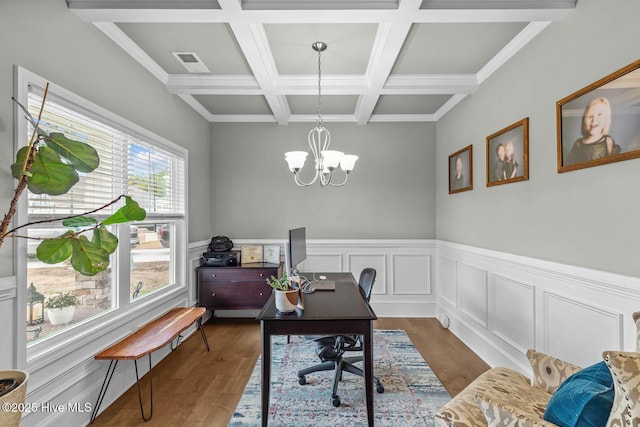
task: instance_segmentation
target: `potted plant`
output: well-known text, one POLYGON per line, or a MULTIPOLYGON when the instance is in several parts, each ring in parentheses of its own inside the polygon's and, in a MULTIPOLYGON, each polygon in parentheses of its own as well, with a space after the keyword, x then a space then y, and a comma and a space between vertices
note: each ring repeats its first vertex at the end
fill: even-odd
POLYGON ((272 276, 266 279, 267 284, 273 288, 275 293, 275 302, 277 310, 285 313, 294 311, 296 309, 298 302, 298 289, 294 289, 291 284, 286 274, 283 277, 279 279, 274 276, 272 276))
POLYGON ((0 425, 10 427, 17 427, 20 423, 22 415, 22 408, 25 398, 28 378, 29 376, 26 371, 16 370, 0 371, 0 407, 3 408, 0 412, 0 425))
POLYGON ((75 310, 75 306, 79 304, 78 298, 71 292, 64 293, 60 292, 55 296, 47 299, 45 303, 46 312, 50 322, 53 325, 60 325, 68 323, 72 320, 75 310))

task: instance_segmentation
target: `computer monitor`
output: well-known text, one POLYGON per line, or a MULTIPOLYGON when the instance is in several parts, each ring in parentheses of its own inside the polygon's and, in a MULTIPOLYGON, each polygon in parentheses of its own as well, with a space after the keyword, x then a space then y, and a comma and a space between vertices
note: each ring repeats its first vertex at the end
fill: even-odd
POLYGON ((289 230, 288 252, 290 265, 291 270, 297 270, 298 265, 306 259, 306 230, 303 226, 302 228, 298 228, 289 230))

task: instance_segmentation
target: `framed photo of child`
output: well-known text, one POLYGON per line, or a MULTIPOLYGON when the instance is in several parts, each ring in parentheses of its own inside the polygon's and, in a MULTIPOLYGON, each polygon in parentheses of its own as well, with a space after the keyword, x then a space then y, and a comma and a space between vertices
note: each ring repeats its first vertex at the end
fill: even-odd
POLYGON ((449 181, 449 194, 460 193, 458 192, 468 191, 473 189, 473 173, 472 166, 473 162, 472 155, 472 144, 454 153, 449 156, 448 167, 449 181))
POLYGON ((529 124, 529 118, 525 118, 491 135, 486 138, 486 183, 487 187, 521 181, 529 179, 529 167, 528 156, 529 148, 528 144, 529 124))
POLYGON ((640 59, 633 63, 556 102, 557 131, 557 164, 559 173, 640 157, 640 59))

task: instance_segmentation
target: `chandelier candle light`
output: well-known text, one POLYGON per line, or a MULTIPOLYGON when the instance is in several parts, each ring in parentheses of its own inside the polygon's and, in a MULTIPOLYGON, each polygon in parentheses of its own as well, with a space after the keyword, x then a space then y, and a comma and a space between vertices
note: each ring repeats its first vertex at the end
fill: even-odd
POLYGON ((323 125, 321 113, 321 54, 328 46, 323 42, 314 42, 311 47, 318 53, 318 117, 316 126, 308 133, 308 143, 313 154, 315 163, 315 175, 311 181, 307 183, 303 182, 300 177, 300 172, 304 165, 308 152, 304 151, 292 151, 285 153, 285 160, 287 161, 290 171, 293 172, 295 183, 300 186, 308 186, 314 184, 319 178, 321 187, 328 185, 336 187, 346 184, 350 173, 353 169, 358 156, 343 153, 343 152, 329 149, 331 137, 329 132, 323 125), (339 165, 345 173, 344 181, 338 184, 331 182, 333 172, 339 165))

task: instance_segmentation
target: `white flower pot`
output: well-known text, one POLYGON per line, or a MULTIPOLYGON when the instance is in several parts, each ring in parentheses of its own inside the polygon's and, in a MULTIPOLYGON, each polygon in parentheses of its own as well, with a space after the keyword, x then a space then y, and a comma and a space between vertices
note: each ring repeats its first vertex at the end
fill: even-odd
POLYGON ((0 410, 0 425, 8 427, 18 427, 21 421, 23 405, 25 401, 28 377, 30 377, 26 371, 13 370, 11 371, 0 371, 0 379, 15 379, 19 385, 8 393, 4 395, 0 396, 0 406, 5 410, 0 410))
POLYGON ((46 310, 49 320, 52 325, 61 325, 69 323, 72 319, 75 311, 75 306, 68 306, 68 307, 49 309, 46 310))
POLYGON ((298 301, 298 290, 287 291, 283 291, 275 290, 275 301, 276 309, 281 312, 292 312, 296 309, 298 301))

